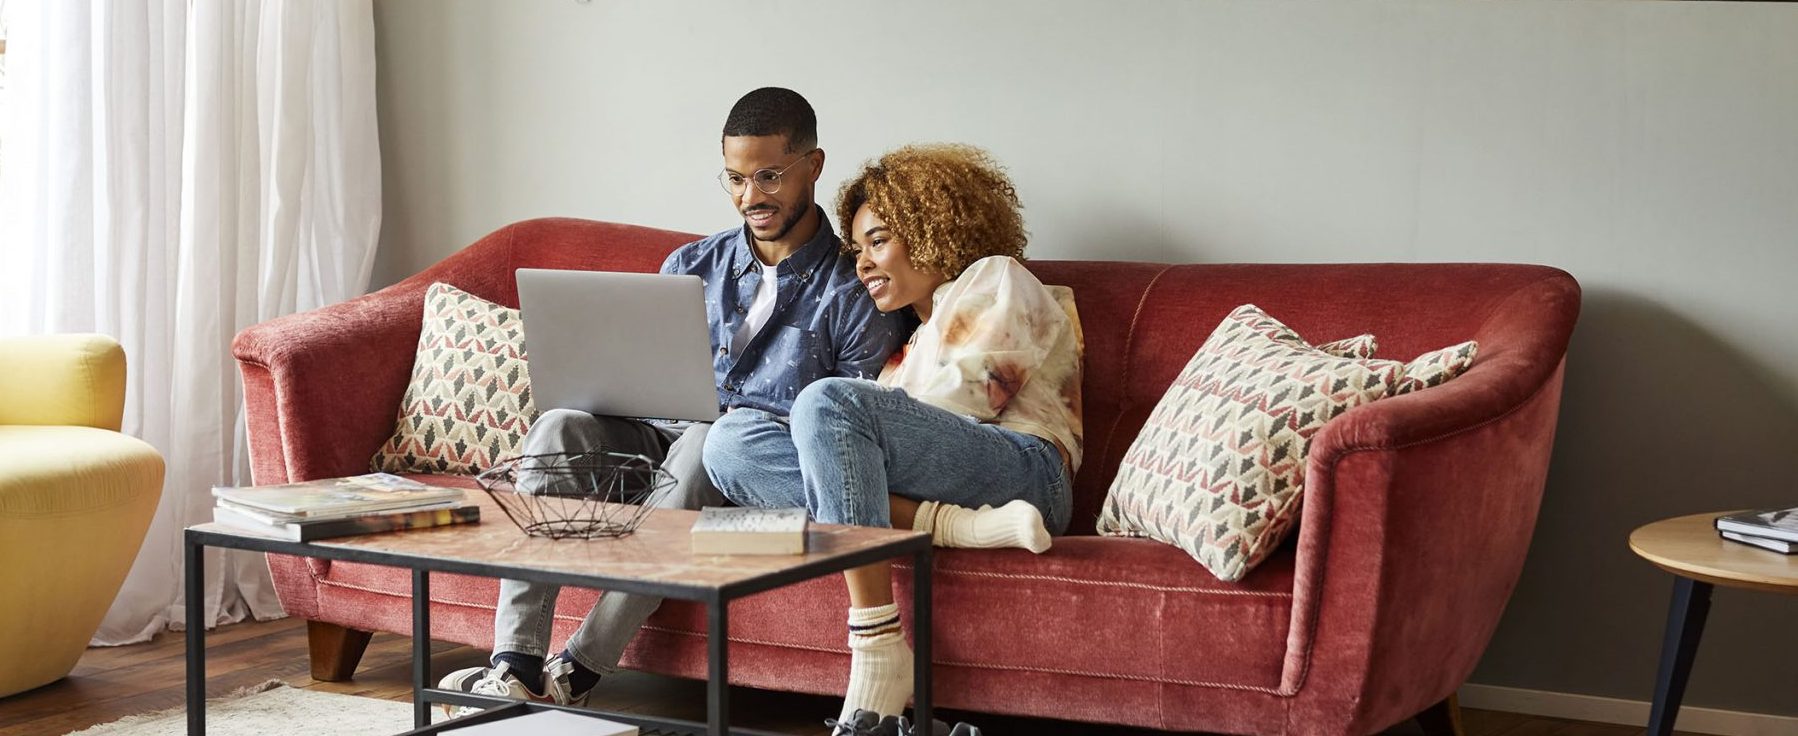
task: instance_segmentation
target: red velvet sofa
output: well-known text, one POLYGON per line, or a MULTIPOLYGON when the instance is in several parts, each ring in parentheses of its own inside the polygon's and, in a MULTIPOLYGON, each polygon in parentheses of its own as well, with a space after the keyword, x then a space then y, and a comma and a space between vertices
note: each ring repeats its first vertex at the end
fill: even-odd
MULTIPOLYGON (((1520 573, 1543 491, 1561 392, 1564 356, 1579 308, 1579 286, 1567 273, 1541 266, 1474 264, 1198 265, 1089 261, 1031 261, 1043 281, 1073 287, 1087 338, 1085 386, 1086 461, 1076 480, 1074 526, 1049 552, 941 550, 937 557, 935 627, 937 701, 942 707, 1191 731, 1255 734, 1368 734, 1411 717, 1445 728, 1454 718, 1452 695, 1478 662, 1520 573), (1332 421, 1314 438, 1300 526, 1289 544, 1237 584, 1220 583, 1180 550, 1154 541, 1093 537, 1094 521, 1121 457, 1157 400, 1199 344, 1232 308, 1252 301, 1317 343, 1369 331, 1379 336, 1381 357, 1402 359, 1470 338, 1481 344, 1477 364, 1444 386, 1364 405, 1332 421)), ((272 483, 361 473, 390 432, 411 371, 425 287, 441 280, 493 301, 517 305, 513 270, 521 267, 650 271, 691 234, 572 219, 541 219, 505 227, 410 279, 358 299, 252 326, 233 345, 244 383, 255 482, 272 483)), ((848 604, 839 579, 828 578, 739 602, 730 618, 733 682, 749 686, 824 694, 842 691, 849 666, 841 615, 848 604)), ((287 612, 310 621, 314 675, 322 679, 348 678, 371 631, 409 632, 409 577, 403 570, 271 555, 270 566, 287 612)), ((705 618, 699 608, 671 602, 656 614, 626 654, 629 668, 703 679, 705 618)), ((435 638, 490 648, 496 581, 440 575, 433 583, 435 638)), ((591 591, 568 590, 559 605, 557 646, 595 599, 591 591)))

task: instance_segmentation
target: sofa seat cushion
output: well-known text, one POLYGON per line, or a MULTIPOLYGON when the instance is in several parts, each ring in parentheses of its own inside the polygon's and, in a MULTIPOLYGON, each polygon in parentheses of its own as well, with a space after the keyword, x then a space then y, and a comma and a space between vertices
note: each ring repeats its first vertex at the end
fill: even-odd
MULTIPOLYGON (((1294 555, 1288 544, 1239 582, 1220 582, 1180 549, 1149 539, 1066 536, 1041 556, 1018 550, 935 550, 935 658, 942 666, 1081 675, 1136 681, 1273 692, 1279 686, 1291 619, 1294 555)), ((848 654, 843 618, 848 602, 840 576, 831 575, 739 600, 731 606, 732 642, 754 646, 732 654, 733 679, 754 685, 755 659, 765 648, 848 654)), ((321 602, 335 613, 353 612, 356 627, 404 631, 410 626, 405 607, 391 606, 391 598, 409 596, 410 576, 405 569, 311 560, 321 602)), ((490 648, 496 581, 456 575, 432 577, 433 627, 436 637, 490 648)), ((670 601, 645 626, 662 637, 689 641, 675 660, 626 658, 626 665, 663 673, 704 676, 705 612, 699 604, 670 601)), ((559 648, 597 598, 593 590, 565 589, 558 602, 551 647, 559 648)), ((823 694, 839 691, 847 670, 775 674, 784 687, 823 694)), ((895 576, 902 617, 910 629, 911 562, 897 561, 895 576)), ((474 487, 468 477, 413 475, 425 483, 474 487)), ((500 516, 482 523, 511 523, 500 516)))
MULTIPOLYGON (((1150 540, 1081 536, 1056 538, 1054 549, 1040 556, 1019 550, 936 550, 934 659, 942 666, 1063 674, 1272 692, 1279 685, 1291 615, 1293 554, 1285 549, 1240 583, 1221 583, 1178 549, 1150 540)), ((848 604, 840 577, 828 576, 740 601, 731 608, 732 642, 847 654, 843 614, 848 604)), ((678 674, 703 676, 704 609, 699 605, 669 603, 647 625, 657 633, 690 639, 695 656, 680 664, 626 659, 628 665, 678 674)), ((826 694, 839 691, 847 669, 813 673, 784 673, 782 687, 826 694)), ((899 562, 895 574, 902 617, 910 629, 910 563, 899 562)), ((743 657, 733 654, 732 667, 747 663, 743 657)))

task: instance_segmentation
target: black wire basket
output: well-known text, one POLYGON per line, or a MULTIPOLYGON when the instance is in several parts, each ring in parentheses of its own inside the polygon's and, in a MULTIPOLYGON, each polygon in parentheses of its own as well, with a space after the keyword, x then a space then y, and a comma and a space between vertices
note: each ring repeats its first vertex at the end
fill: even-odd
POLYGON ((583 453, 555 453, 520 456, 506 459, 477 475, 479 485, 526 535, 559 539, 584 539, 620 537, 633 533, 676 483, 673 477, 647 456, 602 452, 583 453))

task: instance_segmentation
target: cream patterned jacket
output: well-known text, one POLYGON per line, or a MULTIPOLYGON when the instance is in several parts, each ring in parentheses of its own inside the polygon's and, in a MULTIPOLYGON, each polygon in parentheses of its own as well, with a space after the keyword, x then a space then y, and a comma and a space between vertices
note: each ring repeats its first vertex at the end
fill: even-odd
POLYGON ((1070 476, 1080 467, 1083 440, 1081 383, 1084 343, 1072 290, 1062 286, 1045 286, 1015 258, 992 255, 969 266, 959 277, 940 286, 933 295, 932 317, 915 331, 912 341, 889 359, 878 380, 882 385, 900 388, 918 400, 949 411, 1052 441, 1060 450, 1070 476))

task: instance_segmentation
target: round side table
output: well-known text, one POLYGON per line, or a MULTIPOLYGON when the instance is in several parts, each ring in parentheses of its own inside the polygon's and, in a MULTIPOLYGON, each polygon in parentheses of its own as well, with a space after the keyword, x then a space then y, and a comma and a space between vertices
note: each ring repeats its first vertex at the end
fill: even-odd
POLYGON ((1718 585, 1798 595, 1798 555, 1787 555, 1720 538, 1713 524, 1714 518, 1734 511, 1691 515, 1658 521, 1636 529, 1629 538, 1631 551, 1676 577, 1664 636, 1647 736, 1667 736, 1671 734, 1710 605, 1712 589, 1718 585))

